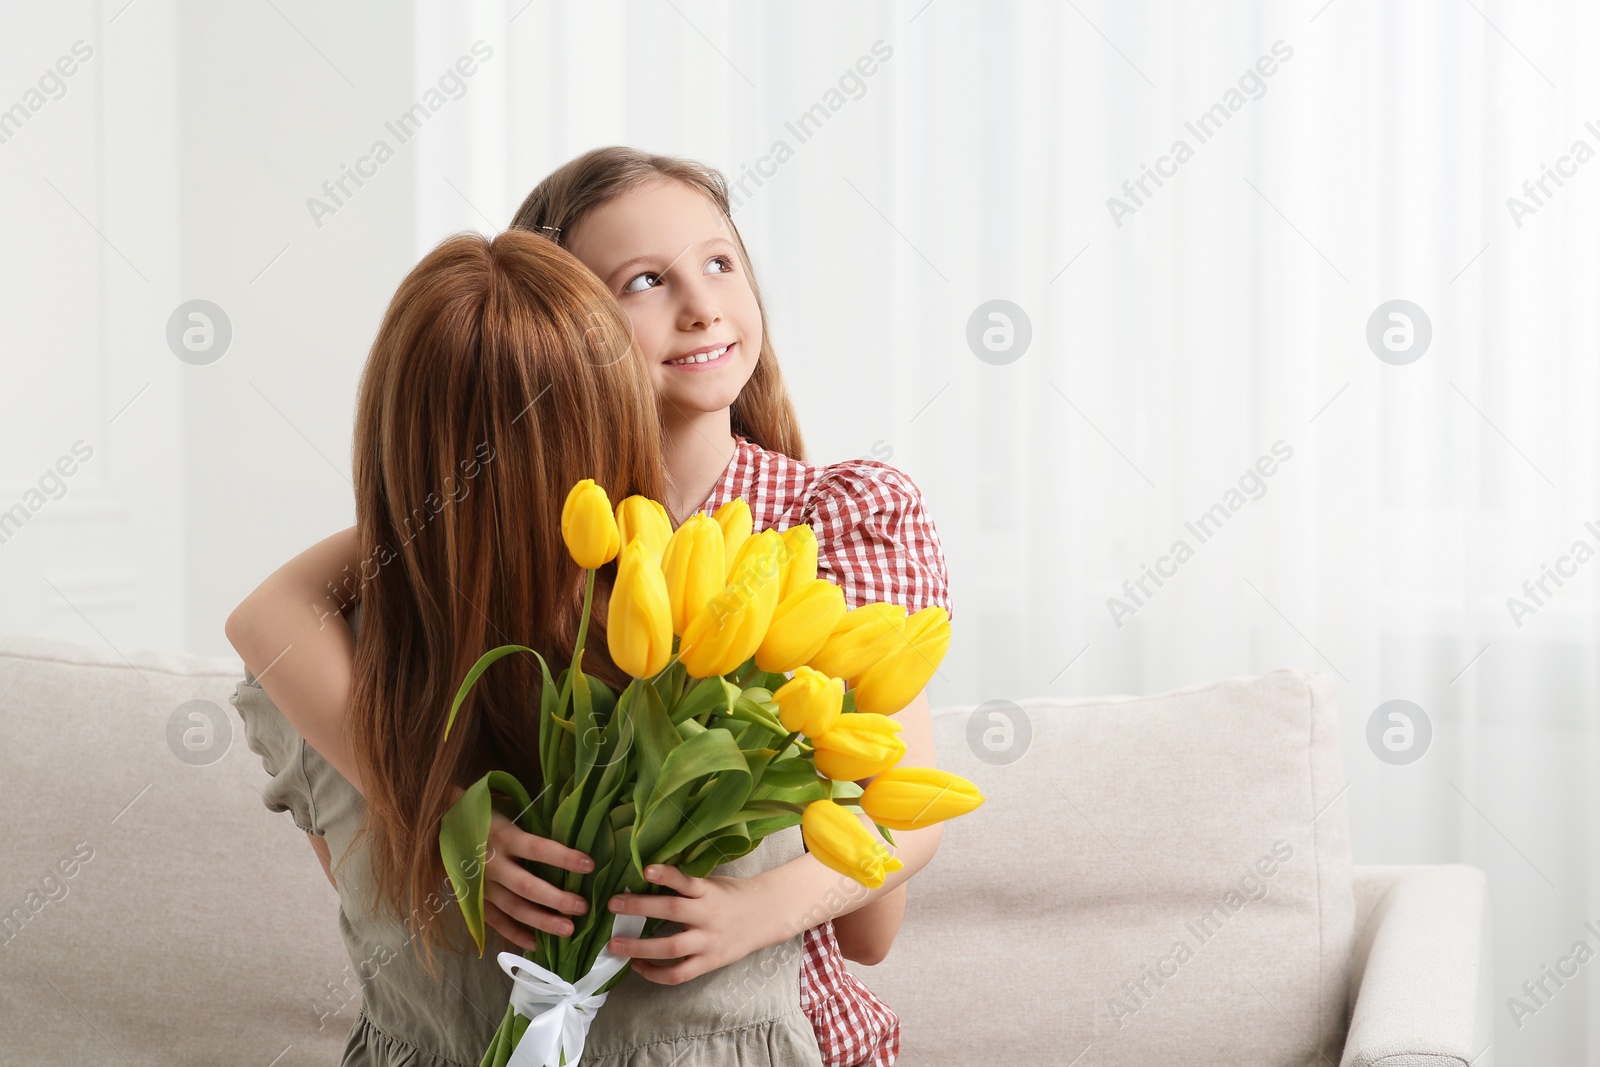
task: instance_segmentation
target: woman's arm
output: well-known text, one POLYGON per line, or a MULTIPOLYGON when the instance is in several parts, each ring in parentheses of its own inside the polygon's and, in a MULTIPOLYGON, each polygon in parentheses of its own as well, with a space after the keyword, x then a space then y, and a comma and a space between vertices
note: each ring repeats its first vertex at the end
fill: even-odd
POLYGON ((228 617, 224 631, 245 664, 288 721, 323 758, 365 795, 342 731, 353 679, 354 636, 340 614, 345 606, 330 591, 330 584, 360 568, 357 527, 351 527, 318 542, 269 575, 228 617))

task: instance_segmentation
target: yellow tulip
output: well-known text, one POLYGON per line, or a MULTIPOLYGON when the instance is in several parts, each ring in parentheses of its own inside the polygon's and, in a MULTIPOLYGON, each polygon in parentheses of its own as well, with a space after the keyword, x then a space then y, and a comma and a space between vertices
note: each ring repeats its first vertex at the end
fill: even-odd
POLYGON ((843 590, 826 579, 813 578, 781 597, 766 635, 755 655, 757 666, 765 671, 787 673, 812 660, 822 648, 846 613, 843 590))
POLYGON ((809 660, 809 665, 826 674, 842 678, 853 684, 867 669, 902 646, 906 614, 905 607, 882 602, 873 602, 851 610, 844 615, 819 652, 809 660))
POLYGON ((671 623, 674 634, 683 635, 691 621, 724 586, 726 575, 723 557, 724 551, 721 528, 712 518, 703 514, 696 514, 687 519, 670 537, 663 552, 662 565, 671 604, 671 623))
POLYGON ((942 661, 950 643, 950 627, 948 613, 942 606, 932 605, 917 612, 906 620, 903 645, 866 670, 855 685, 855 706, 859 711, 892 714, 904 708, 924 689, 942 661))
POLYGON ((840 717, 844 691, 842 680, 829 677, 802 665, 796 670, 793 678, 778 689, 773 698, 779 706, 781 722, 786 730, 800 732, 813 739, 824 735, 835 726, 840 717))
POLYGON ((733 555, 731 565, 728 570, 729 581, 748 557, 760 552, 771 557, 768 561, 767 566, 777 578, 780 601, 782 597, 781 593, 783 568, 788 551, 782 537, 777 531, 769 529, 747 537, 739 548, 733 555))
POLYGON ((815 765, 818 772, 834 781, 856 781, 880 774, 897 764, 906 752, 906 745, 898 736, 903 727, 899 721, 884 715, 864 713, 842 714, 826 733, 813 739, 815 765))
POLYGON ((784 565, 782 586, 780 590, 780 601, 791 596, 796 589, 817 577, 818 543, 812 528, 806 524, 800 524, 783 531, 782 538, 790 553, 784 565))
POLYGON ((615 558, 620 547, 619 535, 615 518, 605 490, 591 479, 584 478, 573 486, 564 503, 561 519, 561 530, 564 541, 575 561, 583 568, 595 569, 615 558))
POLYGON ((665 580, 661 569, 642 540, 628 541, 621 553, 617 576, 608 606, 607 639, 613 662, 631 676, 649 679, 665 668, 671 656, 671 610, 665 580))
POLYGON ((933 767, 897 767, 883 772, 866 786, 860 798, 861 807, 877 824, 891 830, 915 830, 965 814, 979 807, 986 799, 969 780, 933 767))
POLYGON ((724 578, 731 576, 737 556, 746 539, 751 535, 753 520, 748 504, 741 498, 733 498, 717 509, 713 516, 722 531, 726 566, 724 578))
POLYGON ((808 804, 802 814, 801 827, 807 850, 826 866, 872 889, 882 887, 887 873, 901 869, 904 863, 890 853, 880 837, 863 823, 852 811, 831 800, 819 800, 808 804))
POLYGON ((639 494, 634 494, 619 502, 615 514, 622 546, 636 538, 643 540, 655 560, 659 563, 672 533, 671 523, 663 504, 639 494))
POLYGON ((703 678, 730 673, 754 654, 766 633, 776 606, 779 577, 774 551, 782 551, 781 541, 774 540, 770 543, 775 550, 748 554, 728 584, 689 622, 680 642, 680 660, 690 677, 703 678))

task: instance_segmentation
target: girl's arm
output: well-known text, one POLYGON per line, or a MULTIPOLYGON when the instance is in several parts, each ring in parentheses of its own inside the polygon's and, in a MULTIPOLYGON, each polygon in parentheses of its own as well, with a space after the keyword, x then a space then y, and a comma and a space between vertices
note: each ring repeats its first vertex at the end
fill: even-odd
POLYGON ((907 896, 906 884, 904 882, 891 892, 874 900, 855 911, 837 917, 833 920, 836 937, 842 957, 865 966, 875 966, 883 961, 897 936, 904 916, 907 896))
POLYGON ((296 731, 336 770, 365 796, 342 731, 353 679, 354 636, 340 614, 344 606, 329 589, 333 580, 359 569, 358 529, 352 526, 313 545, 272 573, 229 616, 224 630, 243 662, 296 731))
MULTIPOLYGON (((225 633, 246 665, 287 720, 312 747, 359 792, 366 796, 342 731, 354 676, 354 636, 340 614, 344 606, 330 590, 346 575, 360 572, 358 529, 351 527, 313 545, 274 572, 229 615, 225 633)), ((528 926, 558 934, 571 934, 574 923, 565 915, 582 915, 587 901, 534 875, 520 863, 518 857, 580 872, 593 868, 587 855, 544 837, 525 833, 498 810, 492 818, 485 874, 485 920, 512 944, 534 947, 528 926)), ((317 854, 328 869, 325 841, 317 854)))
MULTIPOLYGON (((907 899, 906 883, 902 883, 893 890, 877 896, 855 910, 837 916, 832 920, 840 953, 846 959, 868 966, 875 966, 886 958, 903 922, 907 899)), ((863 788, 871 783, 871 778, 856 781, 863 788)), ((926 696, 920 696, 919 701, 926 701, 926 696)))
MULTIPOLYGON (((841 953, 845 958, 867 966, 877 966, 888 954, 902 925, 907 901, 906 881, 902 880, 892 889, 882 888, 856 909, 833 917, 834 929, 841 953)), ((928 699, 925 691, 894 717, 902 723, 903 738, 907 744, 907 754, 903 761, 904 766, 935 766, 931 734, 931 718, 928 699)), ((938 836, 926 843, 926 858, 916 865, 918 869, 930 859, 938 846, 938 836)), ((896 851, 911 870, 911 861, 904 859, 904 832, 897 832, 896 841, 903 843, 896 851)), ((856 783, 865 787, 872 779, 864 779, 856 783)))

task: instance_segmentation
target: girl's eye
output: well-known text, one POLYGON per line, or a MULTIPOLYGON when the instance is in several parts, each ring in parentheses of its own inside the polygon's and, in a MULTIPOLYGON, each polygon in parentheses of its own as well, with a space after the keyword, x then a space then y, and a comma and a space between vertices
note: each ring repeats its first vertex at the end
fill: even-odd
POLYGON ((707 266, 706 273, 731 273, 734 269, 730 258, 725 256, 717 256, 708 262, 707 266), (720 265, 720 270, 713 270, 714 265, 720 265))
POLYGON ((651 272, 644 272, 629 280, 623 287, 623 292, 640 292, 659 284, 659 276, 651 272))

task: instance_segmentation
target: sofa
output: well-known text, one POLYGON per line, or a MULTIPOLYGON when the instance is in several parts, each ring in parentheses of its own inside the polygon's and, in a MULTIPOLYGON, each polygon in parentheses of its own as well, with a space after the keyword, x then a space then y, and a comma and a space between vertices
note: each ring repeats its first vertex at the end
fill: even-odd
MULTIPOLYGON (((1306 1064, 1490 1064, 1489 911, 1483 874, 1465 866, 1364 867, 1351 864, 1334 688, 1325 676, 1284 670, 1152 696, 1070 701, 1038 699, 936 709, 934 719, 940 764, 977 782, 987 803, 946 826, 940 853, 909 885, 906 920, 892 952, 876 967, 851 966, 901 1014, 903 1065, 1306 1064)), ((260 791, 268 778, 230 701, 244 670, 238 661, 0 634, 0 809, 6 829, 0 872, 0 1065, 336 1065, 359 1004, 360 984, 339 938, 336 894, 291 816, 267 812, 260 791)))

